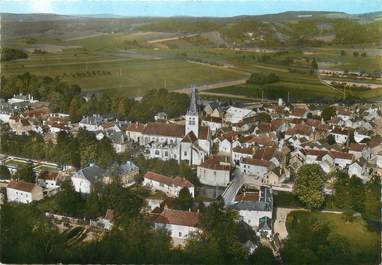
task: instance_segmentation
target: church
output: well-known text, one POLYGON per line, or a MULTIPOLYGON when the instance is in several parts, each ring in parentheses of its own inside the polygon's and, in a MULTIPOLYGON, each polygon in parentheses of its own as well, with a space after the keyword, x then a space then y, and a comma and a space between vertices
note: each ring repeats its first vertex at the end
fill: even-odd
POLYGON ((126 132, 129 140, 133 141, 146 148, 149 158, 157 158, 163 160, 168 160, 173 159, 179 161, 187 161, 190 165, 195 166, 200 165, 210 154, 212 146, 212 138, 210 129, 204 126, 200 126, 197 99, 197 93, 194 87, 191 97, 190 105, 185 116, 185 125, 172 124, 168 123, 159 123, 157 122, 144 124, 132 123, 128 128, 126 132))

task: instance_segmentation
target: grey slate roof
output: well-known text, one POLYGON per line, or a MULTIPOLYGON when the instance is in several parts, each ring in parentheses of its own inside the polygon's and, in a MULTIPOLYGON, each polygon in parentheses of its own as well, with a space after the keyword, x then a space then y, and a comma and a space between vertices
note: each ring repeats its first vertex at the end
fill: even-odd
POLYGON ((268 187, 262 186, 260 188, 260 194, 259 201, 240 201, 230 206, 232 209, 240 211, 240 210, 257 211, 272 211, 273 209, 273 196, 271 191, 268 187))
POLYGON ((272 221, 269 217, 265 216, 259 219, 259 225, 258 229, 261 230, 272 230, 272 221))
POLYGON ((240 211, 240 210, 255 211, 272 211, 273 206, 270 204, 266 202, 256 201, 241 201, 229 207, 233 208, 232 209, 240 211))
POLYGON ((187 115, 194 116, 198 115, 197 99, 196 96, 196 89, 197 88, 193 87, 192 92, 190 104, 189 108, 187 112, 187 115))
POLYGON ((96 165, 91 165, 89 166, 79 170, 76 174, 78 176, 82 176, 88 180, 92 183, 99 181, 105 174, 106 172, 107 171, 102 168, 96 165))

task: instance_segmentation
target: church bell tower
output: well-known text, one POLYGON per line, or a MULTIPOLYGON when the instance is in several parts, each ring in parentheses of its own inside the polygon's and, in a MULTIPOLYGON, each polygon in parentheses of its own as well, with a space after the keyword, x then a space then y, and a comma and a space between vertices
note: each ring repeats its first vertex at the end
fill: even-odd
POLYGON ((196 88, 194 87, 193 86, 192 92, 190 105, 185 117, 186 121, 185 128, 185 134, 186 136, 189 132, 193 131, 196 137, 198 137, 199 127, 199 120, 197 102, 196 88))

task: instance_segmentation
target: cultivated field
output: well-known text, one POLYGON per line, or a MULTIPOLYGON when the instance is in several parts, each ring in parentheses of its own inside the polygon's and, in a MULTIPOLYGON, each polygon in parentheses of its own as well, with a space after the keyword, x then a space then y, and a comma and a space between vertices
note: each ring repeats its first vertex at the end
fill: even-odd
MULTIPOLYGON (((105 34, 94 33, 81 36, 61 38, 53 35, 36 35, 32 37, 15 38, 3 40, 3 46, 22 49, 28 53, 29 59, 2 63, 2 72, 5 76, 28 72, 39 75, 57 76, 70 83, 77 84, 85 91, 105 91, 132 96, 142 96, 147 90, 165 87, 171 90, 187 88, 192 85, 218 87, 207 91, 210 96, 214 93, 249 97, 274 99, 281 97, 292 100, 321 99, 339 99, 344 98, 344 91, 322 83, 317 75, 310 74, 308 61, 314 58, 318 61, 320 67, 341 70, 347 69, 353 71, 377 71, 382 62, 380 49, 374 47, 368 48, 329 47, 280 50, 274 50, 270 53, 260 49, 232 49, 224 46, 224 41, 218 32, 210 32, 195 34, 133 31, 128 33, 105 34), (244 84, 229 86, 232 81, 240 83, 253 72, 278 74, 280 82, 262 85, 252 85, 244 84), (355 50, 368 54, 364 57, 351 55, 355 50), (347 51, 345 56, 340 55, 341 50, 347 51), (263 57, 267 57, 264 62, 263 57)), ((345 96, 369 99, 382 98, 382 89, 364 90, 349 89, 345 92, 345 96)))

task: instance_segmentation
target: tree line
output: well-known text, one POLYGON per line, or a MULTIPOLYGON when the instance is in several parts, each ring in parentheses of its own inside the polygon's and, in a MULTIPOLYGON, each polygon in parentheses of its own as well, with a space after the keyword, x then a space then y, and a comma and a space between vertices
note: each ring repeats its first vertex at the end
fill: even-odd
POLYGON ((163 111, 167 113, 170 118, 178 116, 180 112, 185 114, 189 101, 188 95, 171 92, 165 89, 153 90, 148 91, 143 97, 141 101, 137 101, 127 96, 122 96, 113 92, 93 94, 86 99, 82 94, 82 90, 78 85, 72 84, 62 81, 59 77, 37 76, 26 73, 9 77, 2 76, 1 80, 2 88, 0 91, 0 97, 6 99, 10 98, 15 94, 23 93, 24 94, 29 94, 42 101, 47 101, 51 103, 54 111, 69 113, 73 122, 78 122, 83 116, 96 113, 103 114, 111 114, 120 119, 125 119, 143 122, 152 121, 156 113, 163 111))
POLYGON ((5 48, 1 49, 1 59, 0 61, 8 61, 20 59, 24 59, 28 58, 28 54, 21 50, 17 49, 8 48, 5 48))
POLYGON ((57 139, 57 143, 53 144, 51 141, 45 142, 43 137, 35 132, 31 132, 30 135, 16 135, 9 133, 3 133, 1 137, 1 149, 4 154, 26 157, 33 159, 42 160, 53 161, 62 165, 72 165, 76 167, 83 167, 95 161, 101 167, 108 167, 113 161, 117 159, 117 156, 110 140, 105 137, 98 141, 93 133, 80 129, 78 134, 74 136, 71 134, 63 132, 58 133, 57 139))

